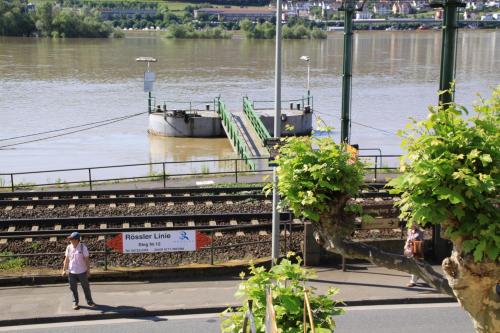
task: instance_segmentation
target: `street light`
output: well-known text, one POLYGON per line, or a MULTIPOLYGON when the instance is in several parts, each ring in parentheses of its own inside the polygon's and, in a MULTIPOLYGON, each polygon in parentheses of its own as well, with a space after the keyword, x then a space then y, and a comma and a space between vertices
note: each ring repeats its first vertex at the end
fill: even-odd
POLYGON ((309 106, 310 104, 310 57, 308 56, 302 56, 301 55, 300 60, 307 62, 307 102, 309 106))

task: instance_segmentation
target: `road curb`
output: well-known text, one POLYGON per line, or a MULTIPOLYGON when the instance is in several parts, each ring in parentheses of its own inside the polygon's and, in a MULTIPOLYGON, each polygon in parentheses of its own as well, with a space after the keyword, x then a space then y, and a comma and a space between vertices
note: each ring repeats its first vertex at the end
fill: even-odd
MULTIPOLYGON (((24 325, 43 324, 66 322, 99 320, 132 318, 163 316, 193 315, 198 314, 220 313, 229 307, 236 309, 240 305, 234 305, 176 309, 154 310, 139 310, 135 309, 118 313, 107 313, 93 314, 73 315, 50 317, 26 318, 16 319, 0 320, 0 327, 24 325)), ((386 305, 425 304, 448 303, 455 303, 457 299, 447 296, 441 297, 427 297, 407 298, 385 299, 372 299, 364 300, 344 301, 344 306, 348 307, 386 305)))
MULTIPOLYGON (((224 265, 216 265, 196 267, 179 267, 148 269, 98 272, 92 274, 90 282, 111 281, 191 281, 225 278, 237 278, 242 271, 248 272, 249 264, 224 265)), ((9 277, 0 277, 0 287, 4 287, 28 285, 39 285, 67 283, 67 277, 63 277, 59 275, 32 275, 9 277)), ((254 262, 259 266, 264 266, 268 267, 270 264, 270 260, 265 260, 257 261, 254 262)))

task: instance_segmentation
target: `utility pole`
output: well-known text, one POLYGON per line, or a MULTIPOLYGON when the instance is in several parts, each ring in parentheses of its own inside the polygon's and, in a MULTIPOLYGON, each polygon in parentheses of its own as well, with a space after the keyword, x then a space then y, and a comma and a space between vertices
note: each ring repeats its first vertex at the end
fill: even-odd
MULTIPOLYGON (((436 3, 431 3, 431 8, 443 8, 442 42, 441 57, 440 76, 439 91, 444 93, 439 93, 439 105, 441 105, 446 109, 450 103, 454 101, 454 87, 457 39, 458 27, 458 7, 465 7, 465 3, 463 3, 459 0, 443 0, 442 2, 436 3)), ((441 238, 441 226, 436 224, 433 228, 433 250, 434 258, 439 262, 449 255, 449 251, 447 241, 441 238)))
MULTIPOLYGON (((281 0, 277 0, 276 7, 276 34, 275 69, 275 106, 274 129, 274 138, 279 138, 281 135, 281 72, 282 68, 281 59, 281 22, 282 2, 281 0)), ((277 186, 278 184, 278 180, 276 166, 273 166, 273 186, 272 231, 272 258, 273 264, 279 259, 280 253, 280 216, 278 211, 279 195, 277 186)))
POLYGON ((465 4, 459 0, 443 0, 442 2, 436 3, 431 3, 431 8, 443 8, 442 42, 440 76, 439 91, 447 91, 444 93, 439 95, 439 104, 446 105, 454 101, 454 88, 452 87, 455 77, 456 47, 458 28, 458 7, 465 7, 465 4))
POLYGON ((351 103, 352 72, 352 47, 353 25, 353 17, 355 11, 361 11, 366 1, 359 7, 356 6, 356 1, 352 0, 343 0, 342 4, 338 11, 344 11, 344 41, 343 64, 342 89, 342 102, 341 125, 341 142, 346 143, 350 143, 350 125, 351 103))

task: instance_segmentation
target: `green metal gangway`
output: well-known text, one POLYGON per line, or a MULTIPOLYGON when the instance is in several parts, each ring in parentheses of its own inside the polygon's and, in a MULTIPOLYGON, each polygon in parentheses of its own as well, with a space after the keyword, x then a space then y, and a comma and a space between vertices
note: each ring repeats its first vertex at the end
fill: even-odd
POLYGON ((243 97, 243 111, 247 117, 251 124, 253 129, 258 136, 262 141, 262 145, 265 145, 267 140, 271 138, 271 136, 266 128, 262 122, 258 114, 254 111, 253 104, 247 97, 243 97))
POLYGON ((255 170, 256 168, 255 162, 252 160, 252 156, 250 152, 247 144, 243 138, 239 128, 235 121, 234 121, 232 113, 228 111, 224 103, 218 98, 218 107, 217 111, 220 117, 222 125, 234 149, 237 153, 241 159, 243 159, 246 164, 251 170, 255 170))

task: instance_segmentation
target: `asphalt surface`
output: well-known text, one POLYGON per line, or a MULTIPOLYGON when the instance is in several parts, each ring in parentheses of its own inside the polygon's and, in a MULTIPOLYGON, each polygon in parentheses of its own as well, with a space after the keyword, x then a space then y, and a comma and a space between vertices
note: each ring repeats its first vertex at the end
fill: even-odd
MULTIPOLYGON (((439 304, 432 304, 364 306, 346 308, 346 314, 334 318, 337 324, 336 333, 398 333, 402 332, 409 333, 434 332, 445 333, 472 333, 474 330, 470 319, 457 303, 441 303, 439 304)), ((11 327, 0 327, 0 332, 60 333, 95 333, 99 332, 114 333, 125 333, 142 332, 155 333, 172 332, 193 333, 197 332, 212 333, 220 332, 220 314, 202 314, 200 315, 168 316, 158 316, 130 319, 123 319, 71 322, 11 327)))
MULTIPOLYGON (((81 302, 81 309, 76 311, 72 309, 71 296, 67 284, 59 284, 28 286, 0 287, 0 326, 20 325, 68 321, 139 317, 166 315, 175 315, 209 313, 219 312, 229 306, 238 306, 242 301, 235 298, 234 294, 240 281, 235 274, 234 278, 219 279, 215 278, 188 281, 136 282, 132 281, 122 282, 91 282, 93 297, 98 306, 94 308, 87 307, 85 303, 81 302)), ((310 285, 315 287, 317 293, 324 293, 330 287, 339 288, 340 292, 335 299, 344 301, 348 305, 364 305, 450 302, 454 300, 448 296, 436 293, 430 288, 424 285, 408 288, 409 276, 403 273, 367 264, 357 264, 348 266, 349 270, 345 272, 333 267, 316 267, 318 277, 310 281, 310 285)), ((83 293, 80 288, 80 298, 83 299, 83 293)))

